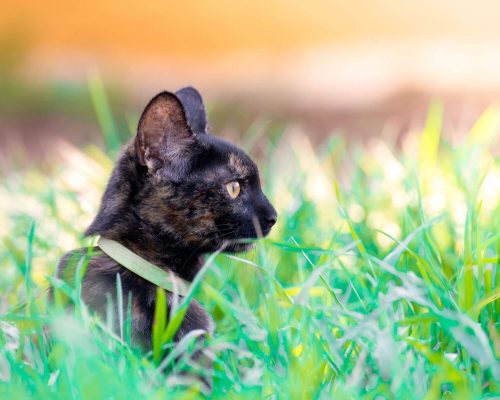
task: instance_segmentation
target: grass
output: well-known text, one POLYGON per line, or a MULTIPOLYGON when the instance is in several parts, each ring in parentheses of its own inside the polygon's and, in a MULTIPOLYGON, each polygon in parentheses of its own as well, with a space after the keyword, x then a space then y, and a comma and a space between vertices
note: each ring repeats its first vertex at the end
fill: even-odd
MULTIPOLYGON (((261 170, 266 190, 279 212, 279 222, 272 234, 249 253, 234 255, 217 254, 208 259, 202 276, 193 287, 193 293, 215 319, 217 327, 214 336, 200 343, 196 331, 174 346, 171 339, 175 324, 161 318, 164 302, 159 294, 153 351, 145 355, 131 346, 126 315, 120 315, 121 325, 115 334, 109 323, 93 316, 79 300, 78 291, 53 278, 57 261, 64 251, 93 242, 80 237, 95 212, 119 142, 99 81, 90 84, 110 157, 94 146, 81 151, 67 146, 61 150, 67 161, 47 175, 36 169, 4 176, 0 184, 0 320, 0 399, 44 398, 60 399, 141 398, 196 398, 206 396, 194 376, 207 374, 190 357, 198 348, 214 359, 212 398, 388 398, 494 398, 500 394, 500 273, 500 161, 491 153, 500 128, 500 110, 493 107, 485 111, 467 136, 452 145, 442 134, 442 107, 432 104, 427 122, 421 131, 410 132, 400 150, 388 140, 374 140, 366 149, 348 149, 341 137, 334 136, 316 152, 305 134, 287 132, 271 137, 261 170), (49 306, 42 292, 51 283, 67 294, 75 306, 69 314, 57 306, 49 306)), ((255 137, 242 144, 252 153, 255 137)), ((84 274, 84 261, 77 274, 84 274)))

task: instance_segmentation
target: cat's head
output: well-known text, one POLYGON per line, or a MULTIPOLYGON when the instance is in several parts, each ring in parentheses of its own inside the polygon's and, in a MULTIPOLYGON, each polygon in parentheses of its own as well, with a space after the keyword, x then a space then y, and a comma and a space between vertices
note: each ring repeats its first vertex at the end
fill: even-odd
MULTIPOLYGON (((238 239, 249 239, 267 235, 276 221, 277 213, 262 191, 258 169, 254 162, 239 148, 210 134, 208 130, 205 109, 201 96, 195 89, 188 87, 175 93, 163 92, 154 97, 146 107, 139 121, 137 135, 125 155, 127 168, 134 164, 133 171, 128 172, 118 163, 104 196, 100 214, 108 207, 108 214, 114 211, 105 204, 120 203, 124 217, 129 211, 123 203, 124 196, 133 209, 135 223, 140 222, 141 230, 153 229, 160 237, 164 234, 178 242, 205 251, 214 251, 225 245, 227 251, 240 251, 248 248, 238 239)), ((103 233, 101 229, 91 228, 86 233, 103 233)), ((116 229, 126 229, 126 223, 117 225, 116 229)), ((94 224, 99 222, 99 214, 94 224)))

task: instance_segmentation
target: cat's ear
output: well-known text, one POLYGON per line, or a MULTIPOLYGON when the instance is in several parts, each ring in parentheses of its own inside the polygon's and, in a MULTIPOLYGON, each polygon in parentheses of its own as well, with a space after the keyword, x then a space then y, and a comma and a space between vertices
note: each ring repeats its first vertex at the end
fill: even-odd
POLYGON ((192 87, 186 87, 177 91, 176 95, 181 102, 185 110, 188 122, 192 130, 197 134, 202 134, 207 133, 207 120, 205 108, 202 97, 198 91, 192 87))
POLYGON ((135 148, 139 162, 153 172, 161 168, 166 167, 179 170, 186 166, 190 157, 190 152, 195 142, 194 134, 189 125, 185 111, 181 102, 175 95, 169 92, 162 92, 153 98, 146 107, 139 121, 137 135, 135 141, 135 148))

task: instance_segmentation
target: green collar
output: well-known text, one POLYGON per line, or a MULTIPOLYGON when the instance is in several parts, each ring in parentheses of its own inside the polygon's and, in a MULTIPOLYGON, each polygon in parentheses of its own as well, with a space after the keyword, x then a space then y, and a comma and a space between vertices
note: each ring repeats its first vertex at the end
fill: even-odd
POLYGON ((178 294, 183 296, 187 296, 189 287, 189 283, 184 280, 169 270, 168 272, 144 259, 116 241, 100 237, 97 243, 101 250, 111 258, 127 269, 146 280, 170 292, 178 294))

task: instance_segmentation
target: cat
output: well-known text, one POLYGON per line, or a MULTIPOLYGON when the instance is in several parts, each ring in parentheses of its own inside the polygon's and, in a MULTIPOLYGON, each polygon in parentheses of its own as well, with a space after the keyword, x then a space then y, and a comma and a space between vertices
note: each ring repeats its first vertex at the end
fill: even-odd
MULTIPOLYGON (((122 149, 105 190, 97 216, 85 232, 86 236, 98 235, 118 242, 141 257, 165 270, 170 270, 188 282, 192 281, 204 262, 205 255, 222 249, 226 252, 239 252, 247 250, 251 245, 238 240, 267 236, 277 219, 277 213, 262 191, 257 166, 241 149, 209 133, 204 103, 198 91, 190 86, 173 93, 164 91, 155 96, 147 105, 140 118, 136 136, 122 149)), ((124 308, 131 294, 131 336, 134 343, 146 349, 151 349, 151 337, 156 298, 156 286, 125 268, 104 253, 97 252, 89 261, 81 286, 82 301, 91 309, 104 316, 106 312, 107 296, 111 296, 113 304, 117 304, 116 274, 120 276, 124 308)), ((192 300, 173 341, 178 341, 191 330, 201 329, 213 335, 214 324, 210 316, 198 302, 192 300)), ((79 249, 65 254, 58 265, 58 276, 63 277, 68 264, 86 254, 88 249, 79 249)), ((167 292, 168 308, 172 303, 174 294, 167 292)))

